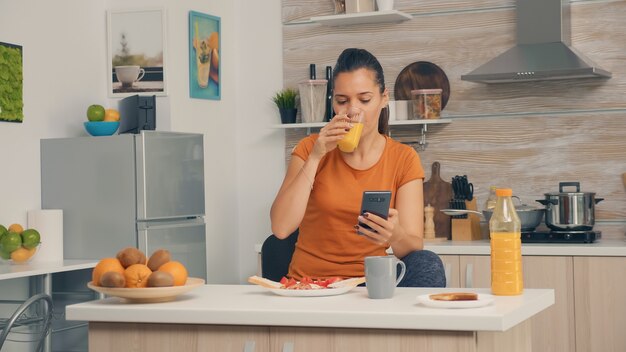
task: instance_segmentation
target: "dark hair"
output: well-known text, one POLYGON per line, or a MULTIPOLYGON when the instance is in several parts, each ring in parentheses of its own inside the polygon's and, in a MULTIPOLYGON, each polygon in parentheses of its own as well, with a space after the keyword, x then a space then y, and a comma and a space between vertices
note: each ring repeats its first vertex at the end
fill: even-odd
MULTIPOLYGON (((338 74, 345 72, 351 72, 363 68, 373 71, 375 74, 375 82, 379 87, 381 95, 385 91, 384 75, 382 67, 380 63, 374 55, 364 49, 352 48, 348 48, 343 51, 338 58, 333 71, 333 80, 335 80, 338 74)), ((380 114, 378 126, 378 132, 382 134, 388 134, 388 128, 389 112, 387 108, 383 108, 380 114)))

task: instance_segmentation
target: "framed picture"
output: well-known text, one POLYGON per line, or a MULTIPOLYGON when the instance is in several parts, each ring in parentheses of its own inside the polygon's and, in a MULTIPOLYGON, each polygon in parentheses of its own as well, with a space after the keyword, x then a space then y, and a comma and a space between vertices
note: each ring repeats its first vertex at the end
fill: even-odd
POLYGON ((0 42, 0 121, 14 122, 23 123, 23 65, 22 46, 0 42))
POLYGON ((220 26, 220 17, 213 16, 193 11, 189 11, 189 72, 190 98, 219 100, 221 95, 220 76, 221 54, 220 45, 221 41, 220 26))
POLYGON ((124 11, 112 10, 107 12, 108 44, 108 91, 110 97, 120 97, 144 93, 149 93, 153 95, 166 95, 166 46, 165 9, 149 9, 125 10, 124 11))

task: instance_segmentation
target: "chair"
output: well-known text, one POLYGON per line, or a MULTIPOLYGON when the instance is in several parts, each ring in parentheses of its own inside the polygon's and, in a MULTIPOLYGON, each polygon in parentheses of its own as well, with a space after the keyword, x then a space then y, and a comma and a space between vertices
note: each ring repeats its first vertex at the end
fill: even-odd
POLYGON ((275 281, 279 281, 282 277, 287 275, 289 267, 295 248, 299 232, 297 229, 288 237, 282 240, 271 234, 263 243, 261 251, 261 271, 262 277, 275 281))
POLYGON ((46 294, 38 294, 31 297, 20 305, 10 318, 6 319, 0 319, 0 351, 6 340, 18 342, 32 342, 37 343, 36 351, 43 351, 44 343, 46 337, 50 332, 53 310, 52 298, 46 294), (8 338, 11 333, 16 339, 8 338))

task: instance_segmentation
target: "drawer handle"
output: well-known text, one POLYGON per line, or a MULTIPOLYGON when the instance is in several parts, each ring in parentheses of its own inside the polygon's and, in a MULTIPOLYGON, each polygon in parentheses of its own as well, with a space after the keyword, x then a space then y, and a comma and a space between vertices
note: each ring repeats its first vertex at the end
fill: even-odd
POLYGON ((245 343, 243 352, 254 352, 255 350, 255 341, 246 341, 245 343))
POLYGON ((283 345, 283 347, 282 352, 294 352, 294 343, 292 342, 285 342, 283 345))
POLYGON ((473 264, 469 263, 466 266, 466 283, 465 287, 469 288, 473 288, 473 264))

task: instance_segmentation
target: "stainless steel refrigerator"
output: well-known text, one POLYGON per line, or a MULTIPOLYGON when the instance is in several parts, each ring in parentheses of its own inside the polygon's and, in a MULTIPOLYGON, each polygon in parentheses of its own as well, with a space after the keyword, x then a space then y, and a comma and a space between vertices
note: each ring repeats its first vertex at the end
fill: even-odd
POLYGON ((203 139, 203 135, 186 133, 146 131, 136 134, 125 134, 112 136, 45 139, 41 141, 41 163, 42 209, 63 209, 64 245, 64 259, 96 259, 115 256, 120 249, 129 246, 137 247, 148 256, 156 249, 164 248, 170 251, 174 260, 182 262, 187 268, 191 277, 206 278, 206 253, 203 139))

